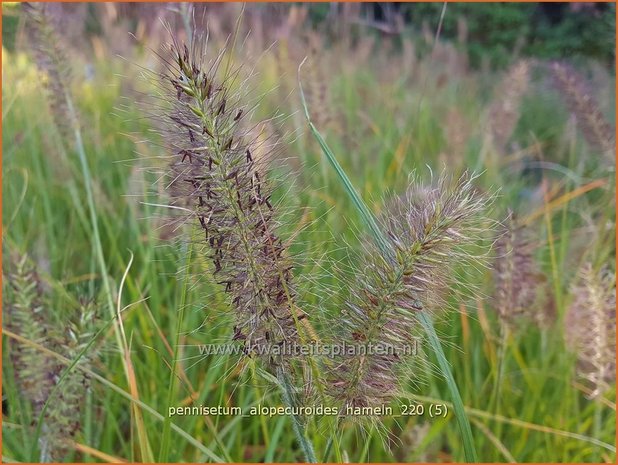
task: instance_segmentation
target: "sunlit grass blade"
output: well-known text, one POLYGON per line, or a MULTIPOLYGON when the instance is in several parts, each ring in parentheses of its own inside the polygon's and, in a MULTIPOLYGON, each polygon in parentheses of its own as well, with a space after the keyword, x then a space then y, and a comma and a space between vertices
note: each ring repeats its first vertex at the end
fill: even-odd
MULTIPOLYGON (((193 249, 191 241, 185 252, 186 256, 185 265, 185 274, 183 286, 181 291, 175 341, 173 349, 173 356, 168 387, 167 399, 166 406, 168 410, 172 404, 173 398, 175 391, 179 351, 180 339, 184 317, 184 313, 187 297, 187 291, 189 283, 190 262, 193 249)), ((159 462, 168 462, 169 458, 171 423, 171 419, 168 414, 164 419, 159 456, 159 462)))

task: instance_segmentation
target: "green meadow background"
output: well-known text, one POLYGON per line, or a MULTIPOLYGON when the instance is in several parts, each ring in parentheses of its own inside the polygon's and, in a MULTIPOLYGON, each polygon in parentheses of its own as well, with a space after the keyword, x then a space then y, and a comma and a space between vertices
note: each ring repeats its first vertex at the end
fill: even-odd
MULTIPOLYGON (((568 338, 564 320, 579 266, 588 260, 615 269, 615 160, 591 144, 546 67, 553 59, 569 64, 582 76, 609 125, 615 125, 615 5, 563 6, 560 13, 537 5, 433 4, 372 6, 294 4, 196 5, 193 34, 209 28, 209 55, 221 49, 241 18, 237 39, 229 49, 234 62, 253 72, 250 99, 260 98, 255 117, 279 116, 264 126, 261 136, 283 141, 275 153, 276 200, 282 214, 281 236, 291 239, 301 302, 317 332, 327 333, 363 263, 356 256, 366 240, 360 218, 310 132, 302 111, 297 73, 301 60, 308 58, 299 74, 313 119, 361 195, 376 214, 383 212, 390 196, 404 192, 412 174, 425 181, 442 170, 456 175, 466 169, 479 173, 478 189, 498 193, 491 217, 502 221, 511 210, 530 230, 540 273, 535 284, 546 299, 516 320, 507 338, 501 334, 491 269, 476 272, 449 299, 451 310, 439 313, 437 328, 468 414, 479 459, 484 462, 615 462, 616 409, 614 380, 600 398, 588 399, 590 389, 577 373, 578 355, 568 338)), ((280 395, 257 371, 254 363, 232 356, 202 357, 192 345, 229 340, 232 329, 229 303, 211 276, 211 264, 190 245, 191 227, 170 227, 163 173, 167 163, 151 95, 158 89, 144 69, 163 70, 155 52, 170 39, 160 17, 181 37, 186 37, 189 5, 122 4, 57 6, 54 13, 72 73, 70 88, 79 113, 89 178, 75 151, 65 145, 49 108, 45 80, 34 63, 19 4, 3 4, 2 103, 2 171, 3 247, 30 255, 50 297, 47 310, 50 323, 61 332, 81 301, 96 301, 100 322, 110 321, 109 300, 122 309, 123 339, 109 326, 91 347, 91 382, 80 407, 71 413, 80 424, 65 461, 292 462, 303 460, 287 417, 174 416, 169 434, 164 427, 169 406, 282 406, 280 395), (91 189, 110 293, 105 288, 95 243, 87 192, 91 189), (176 389, 169 394, 174 345, 179 344, 176 389), (160 455, 160 443, 167 433, 171 439, 169 450, 160 455)), ((461 461, 465 455, 446 386, 430 350, 421 349, 423 359, 409 384, 409 396, 392 404, 423 403, 426 414, 383 419, 383 431, 347 424, 330 459, 354 462, 461 461), (429 404, 447 404, 451 410, 447 418, 429 418, 429 404)), ((3 335, 3 462, 39 460, 31 430, 38 420, 17 386, 10 353, 19 340, 3 335)), ((306 430, 321 461, 329 439, 328 420, 310 419, 306 430)))

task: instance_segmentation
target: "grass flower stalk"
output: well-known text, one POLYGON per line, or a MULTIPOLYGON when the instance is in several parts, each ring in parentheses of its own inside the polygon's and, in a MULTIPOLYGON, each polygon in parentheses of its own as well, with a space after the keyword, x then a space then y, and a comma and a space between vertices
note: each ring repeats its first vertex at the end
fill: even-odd
POLYGON ((615 130, 603 114, 597 102, 590 91, 583 77, 569 65, 557 61, 549 64, 548 66, 556 86, 569 109, 577 117, 577 123, 580 128, 585 139, 591 147, 600 151, 612 161, 615 157, 615 130))
MULTIPOLYGON (((455 266, 476 260, 468 250, 481 233, 482 216, 490 199, 475 192, 472 182, 475 178, 465 175, 454 182, 444 176, 432 188, 422 188, 417 182, 410 187, 405 196, 397 198, 384 217, 379 220, 395 257, 385 256, 371 243, 368 247, 363 261, 366 265, 358 287, 349 301, 343 318, 349 332, 343 339, 365 344, 379 344, 390 350, 378 354, 347 357, 334 368, 333 394, 342 401, 345 410, 346 406, 376 407, 397 396, 402 391, 401 383, 407 378, 401 369, 405 362, 406 347, 413 346, 420 325, 428 330, 429 321, 421 316, 447 307, 443 291, 456 281, 455 266)), ((430 329, 429 340, 432 347, 435 341, 430 329)))
MULTIPOLYGON (((200 40, 194 40, 191 49, 174 41, 166 75, 162 76, 171 104, 166 117, 165 137, 172 155, 171 171, 174 187, 171 191, 172 202, 189 211, 201 232, 202 240, 198 240, 196 253, 203 253, 211 259, 212 276, 229 296, 235 317, 233 340, 241 344, 245 353, 259 358, 270 372, 277 377, 287 403, 297 394, 290 386, 293 364, 288 355, 271 353, 270 347, 283 344, 293 344, 300 341, 301 320, 307 317, 296 305, 291 261, 285 243, 277 234, 277 214, 267 176, 267 161, 255 156, 259 142, 251 139, 246 122, 252 108, 242 102, 242 93, 234 90, 240 70, 220 69, 225 50, 213 62, 205 63, 200 40)), ((315 461, 313 449, 300 429, 303 421, 293 417, 295 430, 307 461, 315 461)))
MULTIPOLYGON (((118 322, 115 318, 116 311, 113 300, 112 291, 106 260, 103 250, 97 213, 92 185, 92 179, 82 135, 80 119, 70 89, 70 76, 68 68, 68 62, 61 49, 58 35, 53 26, 48 13, 46 4, 24 4, 27 17, 33 49, 38 58, 38 65, 41 72, 47 73, 49 84, 48 95, 55 123, 64 138, 64 142, 76 151, 80 162, 85 189, 92 231, 93 243, 99 268, 109 315, 114 324, 114 333, 117 345, 122 353, 126 353, 118 322)), ((131 373, 128 365, 123 359, 123 366, 128 383, 131 384, 131 373)), ((145 437, 143 421, 136 421, 140 437, 145 437)), ((140 417, 138 408, 134 405, 136 416, 140 417)), ((142 446, 143 451, 148 447, 142 446)))
POLYGON ((595 270, 591 263, 585 263, 579 271, 576 280, 571 289, 572 300, 565 317, 565 333, 569 347, 578 355, 577 375, 590 384, 591 390, 589 398, 597 398, 603 394, 614 380, 616 375, 615 358, 616 319, 615 312, 616 305, 615 296, 615 274, 605 269, 595 270))
MULTIPOLYGON (((26 255, 9 254, 10 258, 3 266, 3 309, 5 324, 8 329, 30 340, 40 344, 49 343, 49 326, 44 305, 42 285, 37 272, 26 255)), ((30 347, 21 345, 11 348, 11 357, 18 385, 25 398, 31 403, 33 416, 38 416, 42 411, 54 384, 54 378, 56 374, 56 365, 46 357, 30 347)), ((44 435, 38 439, 41 452, 40 461, 49 461, 51 445, 48 436, 44 435)))
POLYGON ((494 280, 495 284, 494 295, 495 306, 501 325, 505 328, 510 328, 519 317, 526 316, 538 322, 541 327, 547 318, 546 314, 537 313, 539 296, 542 286, 547 280, 535 259, 535 253, 538 247, 533 240, 529 228, 518 223, 511 211, 508 216, 502 228, 498 233, 495 248, 495 259, 493 267, 494 280))
MULTIPOLYGON (((65 460, 70 452, 69 442, 73 440, 80 428, 80 415, 85 393, 89 386, 89 379, 82 371, 69 369, 62 372, 62 366, 53 359, 29 345, 19 344, 10 350, 17 383, 31 406, 35 426, 35 438, 39 445, 41 462, 65 460)), ((3 304, 7 329, 36 344, 40 344, 62 353, 76 364, 87 366, 94 355, 85 355, 93 335, 95 308, 93 304, 81 304, 62 331, 50 320, 49 300, 34 265, 27 256, 10 253, 4 268, 4 280, 3 304)))

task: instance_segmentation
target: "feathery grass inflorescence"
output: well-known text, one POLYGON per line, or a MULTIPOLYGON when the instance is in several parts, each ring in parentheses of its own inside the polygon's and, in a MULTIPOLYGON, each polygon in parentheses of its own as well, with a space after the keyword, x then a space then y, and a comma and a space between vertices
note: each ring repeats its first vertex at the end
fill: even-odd
POLYGON ((322 51, 324 45, 320 37, 317 33, 310 33, 307 38, 309 47, 309 52, 306 69, 307 77, 307 87, 306 96, 309 106, 314 109, 312 116, 317 127, 323 130, 331 128, 334 124, 336 120, 333 114, 333 108, 331 95, 331 82, 328 76, 325 72, 327 62, 322 51))
POLYGON ((536 260, 535 253, 538 246, 527 226, 519 224, 511 211, 506 219, 503 226, 498 234, 495 246, 495 259, 493 267, 494 283, 494 306, 501 324, 506 328, 511 328, 519 318, 525 317, 538 322, 540 326, 546 326, 548 317, 547 312, 542 311, 539 300, 543 285, 548 282, 536 260))
POLYGON ((97 307, 94 302, 81 302, 74 315, 68 322, 59 342, 60 353, 70 360, 75 360, 78 356, 77 367, 73 367, 62 383, 48 407, 44 420, 47 426, 45 436, 53 447, 50 451, 50 458, 55 461, 65 459, 71 450, 68 442, 76 436, 81 426, 80 416, 84 403, 86 391, 90 389, 90 379, 80 367, 89 367, 96 356, 96 351, 90 348, 82 353, 96 333, 96 319, 97 307))
MULTIPOLYGON (((58 386, 64 368, 55 359, 26 344, 19 344, 11 349, 13 367, 18 386, 31 405, 34 425, 43 414, 41 432, 39 439, 41 462, 65 460, 71 449, 68 443, 79 432, 81 410, 89 379, 81 370, 73 369, 58 386)), ((5 323, 10 330, 30 341, 74 360, 94 335, 95 306, 91 304, 80 306, 75 317, 67 322, 65 335, 50 319, 49 301, 35 267, 25 255, 11 254, 6 268, 4 300, 5 323)), ((94 356, 92 353, 81 356, 77 364, 88 364, 94 356)))
POLYGON ((556 86, 559 90, 569 109, 575 116, 581 131, 590 146, 601 151, 610 159, 614 161, 615 153, 615 130, 603 114, 598 104, 587 87, 585 80, 573 68, 566 64, 558 62, 553 62, 548 65, 556 86))
MULTIPOLYGON (((171 47, 172 59, 168 64, 168 72, 161 77, 172 104, 167 114, 165 136, 172 154, 171 175, 175 187, 171 193, 173 203, 177 203, 195 219, 203 235, 206 256, 212 261, 212 276, 230 297, 236 318, 232 339, 242 345, 244 353, 260 359, 277 380, 286 403, 291 406, 297 401, 296 387, 302 382, 294 376, 296 354, 287 350, 302 342, 301 321, 307 316, 295 303, 296 296, 293 282, 292 261, 287 252, 287 246, 277 234, 277 213, 272 200, 272 189, 266 179, 268 156, 256 157, 262 150, 264 142, 250 137, 253 130, 244 123, 253 108, 242 102, 243 92, 233 89, 238 83, 240 69, 230 70, 230 60, 223 65, 224 57, 229 50, 222 50, 216 59, 207 63, 204 56, 205 51, 200 39, 192 41, 191 49, 174 41, 171 47)), ((305 436, 303 419, 293 414, 292 421, 297 439, 308 463, 317 461, 312 445, 305 436)))
POLYGON ((62 48, 61 39, 55 28, 48 11, 49 5, 42 3, 24 3, 22 7, 26 16, 26 28, 38 68, 45 76, 44 82, 47 92, 49 105, 52 113, 53 119, 65 142, 72 146, 73 134, 73 125, 78 120, 74 116, 74 108, 68 108, 72 101, 69 97, 71 77, 68 59, 62 48))
POLYGON ((497 87, 492 101, 489 108, 489 132, 496 149, 502 152, 506 150, 507 143, 513 134, 520 116, 520 109, 521 101, 528 89, 530 78, 530 61, 522 59, 516 62, 509 68, 497 87))
MULTIPOLYGON (((81 122, 70 89, 70 73, 68 67, 69 62, 63 52, 59 36, 54 28, 51 16, 47 5, 40 3, 28 3, 24 6, 33 49, 36 54, 39 69, 48 75, 48 100, 52 110, 53 122, 58 128, 64 140, 65 147, 74 149, 80 162, 92 230, 92 237, 102 278, 104 291, 109 311, 113 319, 115 312, 110 282, 98 224, 98 218, 92 185, 91 176, 81 130, 81 122)), ((119 330, 115 326, 115 334, 118 345, 122 346, 119 330)))
POLYGON ((596 398, 602 395, 611 383, 615 381, 616 371, 615 361, 616 349, 615 343, 616 333, 616 285, 615 274, 604 268, 596 271, 590 263, 586 263, 582 267, 571 290, 573 300, 567 311, 565 319, 565 333, 569 348, 577 354, 578 361, 577 372, 580 377, 590 383, 591 391, 588 397, 596 398))
POLYGON ((386 256, 375 246, 368 246, 358 286, 348 302, 342 319, 346 328, 343 338, 348 344, 366 347, 357 354, 344 357, 332 366, 329 374, 332 387, 331 393, 344 413, 350 408, 376 407, 384 404, 401 392, 401 384, 406 378, 406 374, 401 372, 406 360, 405 353, 410 354, 419 331, 418 312, 438 312, 446 307, 445 292, 457 279, 454 269, 456 265, 479 260, 470 247, 479 237, 487 226, 482 217, 491 199, 475 190, 473 183, 474 176, 466 174, 454 181, 443 175, 436 185, 429 188, 412 185, 403 198, 397 198, 391 208, 381 221, 395 258, 386 256), (382 346, 384 350, 371 352, 369 345, 382 346))
POLYGON ((214 278, 230 296, 236 317, 233 339, 241 342, 247 353, 261 353, 269 365, 281 365, 284 359, 257 348, 293 342, 299 338, 297 322, 306 316, 294 304, 295 293, 292 281, 292 264, 282 240, 276 233, 277 215, 271 199, 271 190, 266 180, 266 160, 254 158, 258 142, 249 138, 250 131, 244 123, 250 108, 242 103, 240 93, 232 90, 238 78, 238 70, 232 72, 227 68, 220 74, 224 51, 211 63, 203 62, 202 50, 197 44, 190 49, 175 43, 172 47, 173 63, 164 77, 173 105, 169 112, 165 137, 173 154, 172 175, 176 188, 172 191, 173 202, 189 209, 201 228, 213 269, 214 278))
POLYGON ((468 122, 460 110, 456 107, 450 107, 445 118, 444 134, 446 146, 445 147, 446 153, 440 155, 447 166, 455 167, 459 167, 464 163, 466 155, 466 147, 472 131, 468 122))
MULTIPOLYGON (((4 267, 3 285, 3 303, 4 323, 7 328, 33 342, 45 345, 49 340, 49 326, 43 300, 43 290, 41 282, 33 264, 29 261, 26 255, 11 254, 4 267)), ((30 346, 20 344, 10 348, 12 362, 16 380, 22 393, 30 402, 32 406, 32 412, 35 416, 40 413, 53 385, 57 367, 54 361, 30 346)))

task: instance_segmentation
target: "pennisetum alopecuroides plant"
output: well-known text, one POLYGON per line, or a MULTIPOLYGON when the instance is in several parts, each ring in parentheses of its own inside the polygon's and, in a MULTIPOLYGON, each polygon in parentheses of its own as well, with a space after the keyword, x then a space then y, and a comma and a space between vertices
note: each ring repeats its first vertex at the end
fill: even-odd
MULTIPOLYGON (((491 199, 482 195, 473 187, 472 180, 476 177, 464 175, 458 182, 462 192, 437 190, 433 195, 439 194, 434 200, 444 195, 446 200, 451 195, 460 200, 448 204, 450 209, 456 206, 462 211, 443 209, 446 205, 437 204, 434 212, 430 208, 423 213, 421 205, 417 222, 409 223, 401 229, 388 230, 388 223, 381 225, 356 190, 334 154, 312 121, 302 87, 300 86, 301 98, 309 129, 318 142, 326 158, 337 174, 375 244, 376 255, 397 276, 404 276, 405 266, 411 265, 422 285, 430 284, 425 290, 434 289, 429 282, 423 282, 422 259, 420 268, 414 267, 414 259, 423 258, 430 260, 426 264, 435 265, 433 269, 436 277, 445 276, 449 263, 449 254, 431 247, 452 243, 456 239, 466 241, 465 229, 459 232, 448 227, 450 220, 461 226, 470 224, 471 217, 485 210, 491 204, 491 199), (414 242, 401 242, 405 237, 412 238, 414 242), (427 256, 414 256, 421 251, 427 256), (425 249, 419 249, 424 241, 425 249), (442 261, 430 263, 438 258, 442 261), (427 233, 437 234, 425 236, 427 233), (399 239, 397 233, 402 235, 399 239)), ((400 277, 399 289, 409 293, 414 299, 377 302, 378 308, 389 307, 403 313, 413 314, 417 323, 421 326, 437 359, 440 371, 446 381, 453 401, 454 411, 461 433, 466 461, 473 462, 477 461, 470 425, 465 412, 463 403, 449 365, 434 327, 430 311, 435 309, 428 307, 416 297, 423 295, 412 293, 413 288, 407 289, 402 285, 406 282, 400 277), (410 313, 410 307, 416 311, 410 313)), ((392 361, 381 364, 386 373, 392 370, 392 361)), ((408 217, 404 216, 395 219, 396 224, 405 225, 408 217)), ((394 340, 401 339, 401 334, 393 333, 393 327, 386 327, 394 336, 394 340)), ((365 316, 360 316, 357 323, 352 323, 352 327, 359 323, 361 328, 364 324, 365 316)), ((361 380, 356 371, 353 378, 355 385, 361 380)), ((347 380, 341 379, 339 384, 344 387, 347 380)), ((374 316, 376 312, 369 308, 369 315, 374 316)), ((491 226, 487 222, 484 226, 485 231, 491 226)), ((408 274, 409 282, 415 282, 408 274)), ((359 316, 366 312, 356 311, 359 316)), ((355 366, 364 366, 364 361, 355 366)), ((299 86, 300 78, 301 64, 299 68, 299 86)), ((376 386, 372 386, 371 391, 375 391, 376 386)))
POLYGON ((536 260, 535 253, 538 248, 537 244, 533 239, 531 228, 518 220, 513 212, 509 213, 497 236, 495 246, 495 258, 493 269, 495 287, 494 294, 494 303, 501 326, 501 331, 505 332, 512 327, 519 317, 525 316, 538 322, 541 327, 545 324, 549 314, 540 310, 539 297, 547 280, 536 260))
MULTIPOLYGON (((247 355, 256 356, 276 378, 282 388, 285 402, 292 404, 296 396, 293 358, 285 353, 270 351, 270 347, 285 345, 292 346, 302 340, 303 322, 307 315, 296 305, 291 261, 286 245, 277 233, 278 217, 267 178, 268 172, 267 159, 256 156, 260 142, 251 137, 251 129, 246 121, 252 109, 243 99, 243 93, 234 87, 239 85, 239 69, 231 70, 223 49, 213 61, 206 61, 204 42, 195 36, 190 48, 173 40, 170 60, 166 62, 167 72, 160 76, 168 98, 163 134, 172 157, 170 165, 173 187, 170 191, 172 205, 189 212, 200 232, 199 252, 210 259, 212 277, 229 296, 235 319, 232 339, 239 342, 247 355)), ((315 461, 312 445, 305 438, 300 418, 294 417, 295 431, 308 461, 315 461)))
POLYGON ((70 93, 72 77, 68 59, 62 47, 61 39, 55 28, 47 5, 43 3, 35 3, 25 2, 23 6, 26 18, 26 29, 37 66, 41 72, 45 75, 43 80, 47 93, 47 98, 54 122, 63 138, 63 142, 71 148, 75 130, 78 126, 79 119, 72 101, 70 93))
POLYGON ((413 345, 421 327, 418 317, 423 311, 435 313, 447 307, 444 297, 446 291, 457 279, 455 267, 464 263, 478 262, 479 257, 473 254, 474 245, 484 233, 487 224, 482 218, 492 197, 478 193, 473 184, 475 177, 465 174, 457 180, 442 176, 434 186, 424 187, 419 183, 411 184, 405 196, 396 198, 392 206, 379 221, 393 255, 384 255, 375 244, 369 244, 364 259, 365 267, 353 296, 348 302, 343 318, 348 334, 344 339, 360 344, 382 345, 385 350, 371 355, 362 354, 343 358, 332 370, 333 395, 341 402, 344 412, 349 407, 378 407, 402 393, 402 384, 408 377, 405 372, 406 348, 413 345))
MULTIPOLYGON (((46 341, 48 337, 48 327, 46 310, 43 301, 43 291, 40 279, 33 265, 29 261, 26 255, 21 256, 5 250, 3 254, 5 258, 3 265, 3 314, 6 327, 17 334, 21 334, 29 340, 38 343, 46 341)), ((39 415, 53 385, 53 379, 55 375, 52 362, 46 356, 39 353, 36 349, 22 345, 16 345, 10 352, 16 379, 25 397, 30 400, 34 414, 39 415)))
POLYGON ((520 117, 520 110, 521 102, 528 89, 529 85, 531 70, 531 64, 528 60, 522 59, 514 63, 507 71, 495 90, 495 94, 488 111, 489 123, 489 129, 488 133, 491 138, 496 150, 503 154, 507 149, 507 145, 516 128, 517 123, 520 117))
MULTIPOLYGON (((305 316, 294 304, 294 292, 292 284, 291 262, 286 255, 286 247, 276 233, 276 213, 273 208, 270 191, 264 175, 264 165, 253 157, 254 148, 243 131, 243 115, 247 109, 224 81, 233 77, 227 76, 220 81, 217 77, 216 70, 221 61, 210 65, 200 63, 200 58, 186 48, 175 45, 173 50, 176 68, 169 77, 170 89, 174 94, 174 105, 168 120, 167 136, 173 155, 172 174, 178 186, 172 195, 189 206, 202 231, 214 269, 212 274, 230 296, 235 310, 237 323, 234 338, 242 341, 248 352, 258 352, 257 346, 270 343, 291 342, 299 338, 295 322, 305 316)), ((268 364, 284 364, 284 359, 269 358, 268 364)))
POLYGON ((615 157, 615 129, 608 121, 589 89, 583 77, 571 66, 565 63, 555 61, 548 64, 547 66, 556 86, 569 109, 577 117, 577 123, 580 128, 585 139, 590 146, 600 151, 608 158, 613 161, 615 157))
POLYGON ((616 282, 615 275, 606 267, 595 269, 591 263, 585 263, 581 267, 571 288, 572 301, 565 316, 565 334, 570 350, 576 353, 578 361, 577 370, 578 376, 587 382, 591 389, 587 397, 594 399, 602 395, 616 376, 615 356, 616 352, 616 282))
MULTIPOLYGON (((20 343, 11 348, 11 358, 17 384, 32 409, 33 423, 36 427, 41 462, 67 460, 72 449, 70 444, 80 430, 80 414, 86 391, 89 387, 89 380, 82 370, 75 369, 63 374, 63 367, 55 358, 26 343, 20 343)), ((81 305, 65 323, 63 331, 51 320, 50 299, 34 265, 27 256, 8 251, 9 258, 3 264, 3 314, 8 330, 29 342, 54 351, 83 367, 88 365, 94 357, 92 352, 85 354, 85 350, 93 335, 96 307, 92 303, 81 305)))

